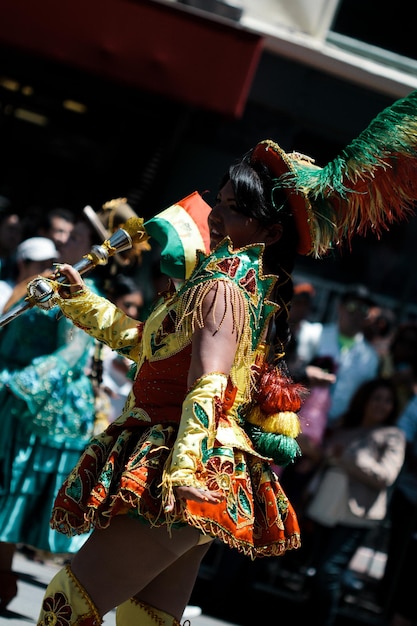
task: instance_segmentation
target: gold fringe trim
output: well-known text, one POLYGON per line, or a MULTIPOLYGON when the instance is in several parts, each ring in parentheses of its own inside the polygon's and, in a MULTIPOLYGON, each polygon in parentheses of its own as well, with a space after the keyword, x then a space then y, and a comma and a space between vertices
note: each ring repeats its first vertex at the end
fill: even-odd
POLYGON ((237 334, 238 339, 245 322, 246 310, 244 298, 239 289, 229 280, 209 280, 193 286, 189 289, 180 297, 178 309, 178 321, 177 325, 181 326, 187 317, 191 318, 191 327, 194 331, 196 326, 200 328, 204 327, 204 321, 203 304, 205 299, 211 291, 213 294, 213 302, 210 308, 213 325, 220 329, 229 311, 231 305, 233 316, 233 328, 232 332, 237 334), (217 313, 220 318, 215 318, 217 313))
MULTIPOLYGON (((177 504, 176 511, 171 514, 164 513, 166 517, 166 523, 169 532, 172 528, 181 518, 204 534, 220 540, 231 548, 235 549, 254 560, 255 558, 275 556, 281 556, 287 551, 293 549, 297 549, 301 547, 301 538, 298 532, 280 542, 262 546, 254 546, 238 539, 226 531, 210 520, 204 520, 193 516, 185 509, 185 504, 181 504, 181 509, 179 512, 177 504)), ((84 530, 77 531, 77 535, 89 530, 89 526, 84 530)), ((96 520, 94 524, 96 528, 102 528, 106 527, 96 523, 96 520)), ((65 533, 70 536, 74 533, 65 533)), ((61 532, 60 528, 55 528, 61 532)))
POLYGON ((179 296, 177 312, 178 316, 176 327, 176 332, 191 336, 195 329, 204 327, 207 319, 207 311, 204 311, 204 300, 211 292, 213 300, 208 313, 211 317, 211 323, 216 329, 215 333, 220 329, 226 317, 231 314, 233 318, 232 333, 235 333, 237 342, 236 357, 230 376, 233 385, 238 386, 247 390, 247 397, 245 401, 249 400, 251 390, 253 386, 253 374, 252 370, 253 356, 249 307, 243 295, 237 286, 231 281, 227 279, 222 280, 216 279, 205 281, 192 287, 179 296), (245 372, 245 379, 243 387, 241 380, 237 380, 237 370, 245 372))
POLYGON ((236 538, 235 536, 226 531, 217 524, 207 519, 203 519, 195 517, 185 510, 184 517, 188 523, 196 528, 202 533, 219 539, 231 548, 235 549, 254 560, 261 557, 281 556, 287 551, 291 549, 297 549, 301 547, 301 536, 297 533, 294 534, 282 541, 262 546, 255 546, 236 538))

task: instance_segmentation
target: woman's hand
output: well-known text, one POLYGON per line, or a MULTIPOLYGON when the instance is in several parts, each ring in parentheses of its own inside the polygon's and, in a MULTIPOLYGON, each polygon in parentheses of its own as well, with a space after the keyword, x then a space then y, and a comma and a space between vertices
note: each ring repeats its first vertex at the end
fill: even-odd
MULTIPOLYGON (((225 499, 225 494, 221 491, 211 491, 194 487, 180 486, 181 487, 174 487, 175 497, 177 499, 189 500, 202 503, 217 504, 225 499)), ((171 512, 174 508, 176 499, 172 498, 168 505, 164 508, 166 512, 171 512)))
POLYGON ((63 287, 67 293, 73 294, 82 290, 85 288, 85 284, 81 277, 80 273, 72 266, 68 264, 57 264, 55 271, 55 278, 56 278, 62 275, 66 277, 67 280, 65 285, 63 287))

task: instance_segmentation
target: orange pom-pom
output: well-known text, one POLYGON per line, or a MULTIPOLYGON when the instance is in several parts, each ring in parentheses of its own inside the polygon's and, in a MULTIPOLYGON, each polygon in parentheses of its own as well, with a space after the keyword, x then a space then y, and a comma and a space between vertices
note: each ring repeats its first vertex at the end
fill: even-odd
POLYGON ((268 414, 288 411, 297 412, 301 407, 306 391, 305 387, 301 384, 295 383, 286 375, 276 367, 268 366, 261 375, 257 386, 258 390, 256 396, 256 400, 263 412, 268 414))

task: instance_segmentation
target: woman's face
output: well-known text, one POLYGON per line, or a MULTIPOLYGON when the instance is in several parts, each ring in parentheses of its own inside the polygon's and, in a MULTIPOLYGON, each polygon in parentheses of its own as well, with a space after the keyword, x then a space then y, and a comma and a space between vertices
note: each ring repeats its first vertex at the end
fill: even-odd
POLYGON ((270 235, 270 229, 263 228, 257 219, 255 219, 238 212, 232 185, 230 179, 220 190, 217 196, 215 205, 212 210, 209 216, 208 221, 210 232, 210 245, 212 250, 225 236, 229 236, 233 244, 234 248, 239 248, 252 243, 267 243, 270 235))
POLYGON ((140 314, 144 304, 142 293, 139 291, 128 294, 125 294, 115 299, 116 306, 126 313, 129 317, 136 319, 140 319, 140 314))
POLYGON ((16 214, 12 214, 5 217, 0 223, 0 256, 6 256, 14 251, 21 240, 21 224, 20 217, 16 214))

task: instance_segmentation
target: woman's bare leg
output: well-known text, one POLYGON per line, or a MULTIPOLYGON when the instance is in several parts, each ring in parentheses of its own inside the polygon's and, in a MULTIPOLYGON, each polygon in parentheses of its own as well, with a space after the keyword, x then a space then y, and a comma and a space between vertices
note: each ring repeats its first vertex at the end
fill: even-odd
POLYGON ((198 543, 200 535, 196 528, 189 526, 173 530, 170 536, 166 527, 152 527, 126 515, 114 517, 109 527, 103 530, 95 530, 80 550, 74 557, 71 564, 72 571, 89 595, 102 616, 115 607, 144 589, 159 575, 198 543))
POLYGON ((213 542, 193 547, 149 583, 148 586, 135 595, 136 599, 168 613, 180 621, 185 608, 188 603, 195 584, 201 562, 213 542))

